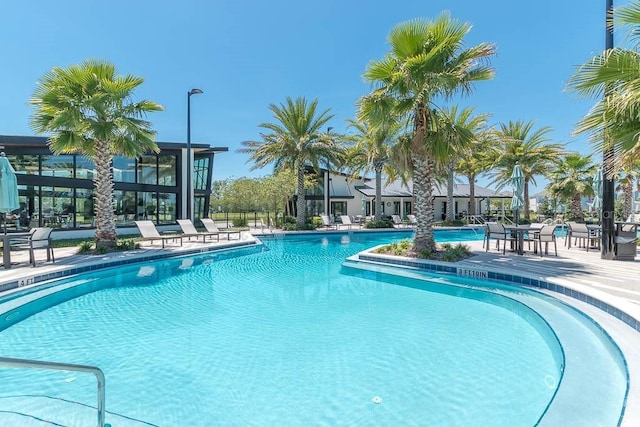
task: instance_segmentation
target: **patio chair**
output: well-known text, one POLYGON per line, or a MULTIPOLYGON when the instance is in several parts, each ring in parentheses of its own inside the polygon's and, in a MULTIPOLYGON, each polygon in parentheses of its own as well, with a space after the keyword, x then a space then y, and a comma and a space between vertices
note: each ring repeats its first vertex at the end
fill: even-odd
POLYGON ((134 221, 141 235, 143 240, 149 240, 153 244, 153 240, 161 240, 162 244, 162 248, 165 248, 165 241, 169 240, 173 240, 180 239, 180 244, 182 247, 183 241, 181 235, 174 234, 170 235, 161 235, 157 230, 154 224, 151 220, 140 220, 138 221, 134 221))
POLYGON ((394 224, 394 226, 401 227, 407 226, 407 224, 403 223, 399 215, 393 214, 395 215, 391 215, 392 220, 394 224))
POLYGON ((571 221, 565 223, 568 228, 565 243, 568 247, 569 250, 572 245, 571 240, 575 238, 574 245, 579 245, 578 241, 583 242, 581 243, 586 246, 587 253, 592 242, 593 243, 599 244, 597 234, 588 229, 587 224, 582 223, 578 223, 571 221))
POLYGON ((337 228, 337 225, 331 221, 328 215, 321 214, 320 216, 322 223, 321 227, 324 228, 337 228))
POLYGON ((417 226, 418 222, 417 223, 417 219, 415 215, 409 214, 407 217, 409 221, 409 225, 412 226, 417 226))
POLYGON ((486 222, 485 236, 486 250, 488 253, 491 238, 496 240, 496 247, 499 252, 500 246, 500 240, 504 241, 503 250, 503 254, 507 253, 506 252, 506 245, 507 241, 515 242, 515 238, 511 236, 511 234, 506 231, 504 225, 494 222, 486 222))
POLYGON ((16 239, 17 243, 11 245, 13 248, 29 250, 29 262, 34 267, 36 266, 35 255, 35 249, 46 249, 47 253, 47 261, 55 262, 51 236, 53 229, 48 227, 38 227, 31 229, 30 235, 24 239, 16 239))
POLYGON ((338 228, 338 229, 342 226, 348 226, 350 230, 354 225, 359 226, 359 224, 355 224, 353 223, 348 215, 340 215, 342 223, 341 224, 337 224, 338 228))
POLYGON ((230 239, 231 234, 237 234, 239 240, 241 237, 241 231, 234 231, 223 229, 219 229, 212 218, 202 218, 200 219, 205 229, 209 232, 215 233, 226 234, 227 236, 227 240, 231 240, 230 239))
POLYGON ((205 243, 207 237, 215 236, 217 241, 219 241, 219 232, 200 232, 196 229, 194 225, 190 219, 178 219, 177 222, 181 228, 184 236, 189 238, 196 237, 196 242, 198 237, 202 237, 203 238, 202 242, 205 243))
POLYGON ((544 253, 548 255, 548 247, 550 242, 553 242, 555 251, 555 255, 558 256, 557 251, 557 245, 555 232, 557 225, 544 225, 541 230, 533 231, 533 235, 532 239, 534 243, 534 252, 539 248, 541 258, 543 256, 542 247, 542 243, 545 243, 545 249, 544 253))

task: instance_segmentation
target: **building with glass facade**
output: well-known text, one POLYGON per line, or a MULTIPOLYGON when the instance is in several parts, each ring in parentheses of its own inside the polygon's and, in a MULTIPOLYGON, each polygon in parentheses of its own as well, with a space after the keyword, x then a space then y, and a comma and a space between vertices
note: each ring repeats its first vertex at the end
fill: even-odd
MULTIPOLYGON (((20 219, 15 222, 17 227, 49 226, 54 228, 71 229, 94 227, 93 196, 93 178, 95 171, 92 161, 78 154, 68 155, 53 155, 49 149, 46 137, 20 136, 0 136, 0 151, 5 152, 17 175, 21 209, 15 213, 20 219)), ((121 226, 133 225, 133 221, 139 219, 151 219, 158 225, 175 223, 176 219, 186 217, 188 199, 186 178, 187 152, 186 143, 159 142, 160 153, 148 153, 136 159, 114 156, 112 172, 114 180, 116 225, 121 226)), ((215 154, 228 151, 227 147, 213 147, 199 143, 191 143, 193 177, 192 185, 194 196, 194 219, 208 216, 215 154)))

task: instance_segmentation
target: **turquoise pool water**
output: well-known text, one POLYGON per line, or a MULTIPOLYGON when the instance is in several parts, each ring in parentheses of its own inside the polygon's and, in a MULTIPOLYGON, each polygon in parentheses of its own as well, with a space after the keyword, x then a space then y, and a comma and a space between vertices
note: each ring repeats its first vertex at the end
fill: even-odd
MULTIPOLYGON (((564 351, 547 322, 523 303, 508 295, 527 293, 500 285, 501 293, 478 289, 484 282, 459 279, 461 286, 433 275, 428 281, 376 272, 359 271, 341 266, 345 258, 369 247, 408 237, 405 232, 328 234, 265 240, 265 247, 159 261, 103 271, 64 280, 78 285, 1 316, 6 328, 0 332, 1 356, 94 365, 104 369, 107 380, 107 421, 115 426, 308 425, 536 425, 563 380, 564 351)), ((85 426, 95 424, 95 378, 73 373, 0 369, 0 419, 18 420, 20 426, 41 425, 85 426)), ((438 234, 438 240, 468 240, 470 236, 438 234)))

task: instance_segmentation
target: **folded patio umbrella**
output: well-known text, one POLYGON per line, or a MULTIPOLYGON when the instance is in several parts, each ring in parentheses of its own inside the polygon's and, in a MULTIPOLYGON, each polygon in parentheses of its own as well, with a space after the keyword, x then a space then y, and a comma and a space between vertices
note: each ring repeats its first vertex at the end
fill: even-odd
POLYGON ((524 197, 524 173, 519 163, 515 164, 510 180, 513 187, 513 194, 511 202, 510 209, 516 211, 515 218, 517 226, 518 223, 518 211, 523 208, 525 204, 524 197))
POLYGON ((6 214, 20 208, 18 194, 17 179, 15 171, 11 165, 4 152, 0 153, 0 213, 3 213, 4 231, 5 235, 7 233, 6 224, 6 214))

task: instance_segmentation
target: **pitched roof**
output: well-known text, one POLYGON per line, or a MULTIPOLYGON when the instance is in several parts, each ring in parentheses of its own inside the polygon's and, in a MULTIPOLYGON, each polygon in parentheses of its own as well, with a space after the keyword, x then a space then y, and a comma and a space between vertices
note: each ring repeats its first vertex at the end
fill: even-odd
MULTIPOLYGON (((413 197, 413 185, 412 181, 408 182, 406 186, 399 181, 393 182, 382 186, 382 197, 413 197)), ((512 198, 511 192, 498 192, 475 184, 475 198, 512 198)), ((454 184, 453 196, 461 198, 469 197, 470 188, 469 184, 454 184)), ((375 197, 375 188, 368 184, 354 187, 364 195, 368 197, 375 197)), ((436 184, 433 193, 433 197, 447 197, 447 192, 446 185, 442 185, 436 184)))

